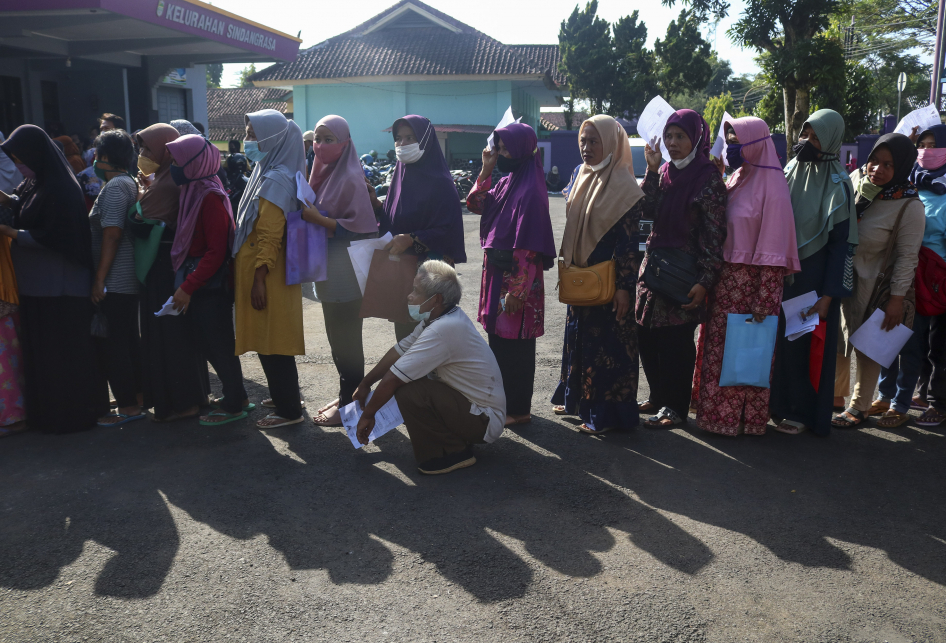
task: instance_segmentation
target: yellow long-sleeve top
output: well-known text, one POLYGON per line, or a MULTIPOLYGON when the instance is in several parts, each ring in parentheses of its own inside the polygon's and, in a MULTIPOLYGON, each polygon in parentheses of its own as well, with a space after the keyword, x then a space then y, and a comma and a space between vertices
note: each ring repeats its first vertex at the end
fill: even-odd
POLYGON ((301 285, 286 285, 286 217, 279 207, 261 197, 259 204, 259 214, 252 231, 236 255, 234 271, 236 339, 236 355, 252 351, 266 355, 305 355, 303 325, 301 285), (266 279, 266 307, 262 310, 253 309, 251 295, 256 269, 265 265, 270 269, 266 279))

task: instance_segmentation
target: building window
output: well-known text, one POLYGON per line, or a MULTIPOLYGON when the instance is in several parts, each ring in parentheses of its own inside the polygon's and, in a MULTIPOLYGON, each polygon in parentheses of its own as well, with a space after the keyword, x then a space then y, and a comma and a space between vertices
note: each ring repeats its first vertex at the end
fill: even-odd
POLYGON ((24 118, 21 81, 19 77, 0 76, 0 129, 7 137, 17 127, 24 123, 24 118))

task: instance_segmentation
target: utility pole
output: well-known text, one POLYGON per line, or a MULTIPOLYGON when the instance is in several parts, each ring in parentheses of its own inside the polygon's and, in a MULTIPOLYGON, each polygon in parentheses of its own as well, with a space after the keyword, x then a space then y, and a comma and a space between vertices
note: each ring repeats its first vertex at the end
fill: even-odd
POLYGON ((938 110, 941 109, 942 86, 943 74, 943 59, 944 49, 943 45, 944 35, 944 13, 946 13, 946 0, 938 0, 938 13, 935 45, 934 49, 933 76, 931 86, 930 103, 936 106, 938 110))
POLYGON ((898 104, 897 121, 900 122, 900 114, 902 93, 905 88, 907 80, 907 76, 904 72, 900 72, 897 83, 898 93, 898 104))

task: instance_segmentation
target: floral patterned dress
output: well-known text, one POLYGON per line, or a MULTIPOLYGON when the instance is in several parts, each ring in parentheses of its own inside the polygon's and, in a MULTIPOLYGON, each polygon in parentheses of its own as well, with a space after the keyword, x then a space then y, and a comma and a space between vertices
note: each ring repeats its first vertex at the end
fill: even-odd
POLYGON ((744 423, 744 433, 754 435, 763 435, 769 418, 770 389, 750 386, 719 387, 723 359, 728 313, 747 314, 778 315, 782 297, 785 269, 780 267, 724 263, 717 286, 711 295, 707 322, 701 328, 693 386, 692 406, 696 408, 698 425, 701 429, 720 434, 734 436, 740 433, 740 423, 744 423))
MULTIPOLYGON (((639 422, 637 399, 639 371, 636 325, 629 310, 622 324, 616 320, 613 304, 609 303, 601 306, 568 306, 567 311, 560 383, 552 398, 552 405, 564 405, 566 413, 579 416, 589 428, 596 431, 613 428, 634 428, 639 422)), ((616 289, 628 291, 633 298, 637 279, 638 232, 642 203, 638 202, 602 237, 586 263, 591 265, 616 258, 616 289)))
POLYGON ((25 400, 23 394, 24 381, 22 359, 22 352, 17 334, 17 319, 16 306, 0 300, 0 427, 6 427, 26 419, 25 406, 25 400))
MULTIPOLYGON (((488 333, 507 339, 533 339, 544 335, 544 302, 543 254, 532 251, 514 248, 512 271, 505 271, 488 261, 484 252, 481 287, 477 319, 488 333), (515 297, 524 301, 521 311, 515 314, 509 314, 503 310, 502 304, 508 291, 515 297)), ((481 214, 488 191, 492 181, 488 178, 477 184, 467 197, 467 207, 472 213, 481 214)))

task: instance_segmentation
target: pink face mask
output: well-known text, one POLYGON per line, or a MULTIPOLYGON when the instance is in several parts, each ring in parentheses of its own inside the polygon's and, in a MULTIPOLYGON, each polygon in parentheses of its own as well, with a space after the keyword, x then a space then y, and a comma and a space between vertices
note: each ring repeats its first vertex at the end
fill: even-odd
POLYGON ((926 148, 918 150, 918 163, 923 169, 934 170, 946 165, 946 148, 926 148))
POLYGON ((338 161, 344 150, 348 142, 344 143, 313 143, 313 149, 315 155, 323 164, 330 165, 338 161))

